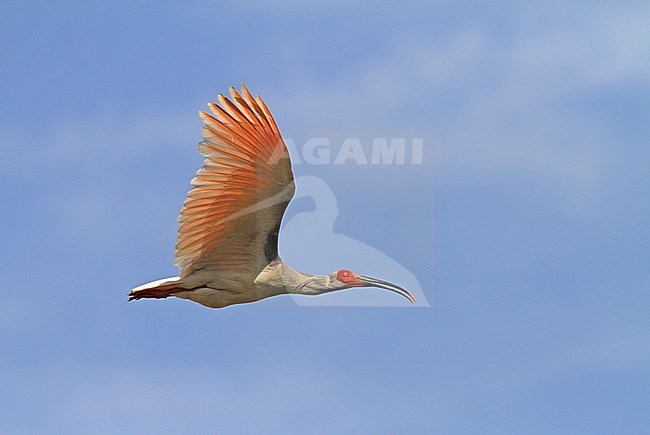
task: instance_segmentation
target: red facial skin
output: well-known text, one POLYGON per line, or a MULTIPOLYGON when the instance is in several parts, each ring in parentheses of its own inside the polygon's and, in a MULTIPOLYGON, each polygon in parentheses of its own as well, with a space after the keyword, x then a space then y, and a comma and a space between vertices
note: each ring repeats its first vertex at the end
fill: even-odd
POLYGON ((346 269, 342 269, 337 272, 336 279, 341 282, 349 286, 354 287, 361 287, 365 285, 365 284, 361 282, 355 273, 351 271, 346 269))

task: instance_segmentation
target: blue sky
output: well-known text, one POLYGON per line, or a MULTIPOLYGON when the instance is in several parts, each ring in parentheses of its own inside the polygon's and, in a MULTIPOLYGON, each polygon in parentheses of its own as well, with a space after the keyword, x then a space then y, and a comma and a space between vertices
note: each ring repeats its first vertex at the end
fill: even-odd
MULTIPOLYGON (((644 2, 448 2, 390 5, 285 1, 224 6, 212 2, 162 3, 3 2, 0 6, 1 184, 3 253, 0 304, 0 433, 182 433, 640 433, 650 425, 649 221, 650 151, 650 8, 644 2), (284 134, 299 144, 313 137, 331 138, 333 150, 347 137, 359 138, 366 148, 376 136, 424 139, 423 165, 295 165, 296 176, 320 177, 334 194, 338 211, 332 239, 322 246, 295 246, 295 231, 281 237, 281 252, 287 261, 315 272, 329 272, 334 261, 399 283, 407 275, 369 260, 361 261, 344 245, 351 242, 383 254, 418 280, 431 308, 303 306, 288 296, 215 311, 181 300, 125 302, 127 290, 146 281, 177 274, 172 264, 177 215, 201 158, 195 146, 201 138, 197 111, 218 94, 243 81, 266 99, 284 134)), ((315 202, 303 197, 289 208, 289 218, 322 217, 315 202)), ((363 298, 388 298, 393 295, 368 291, 363 298)))

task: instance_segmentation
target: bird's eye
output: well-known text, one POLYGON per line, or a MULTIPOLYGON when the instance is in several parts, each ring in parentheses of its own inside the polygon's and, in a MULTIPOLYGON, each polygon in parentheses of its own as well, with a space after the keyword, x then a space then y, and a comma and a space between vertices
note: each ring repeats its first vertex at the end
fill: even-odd
POLYGON ((347 283, 347 282, 355 276, 353 272, 349 270, 345 269, 344 269, 337 271, 336 277, 339 281, 347 283))

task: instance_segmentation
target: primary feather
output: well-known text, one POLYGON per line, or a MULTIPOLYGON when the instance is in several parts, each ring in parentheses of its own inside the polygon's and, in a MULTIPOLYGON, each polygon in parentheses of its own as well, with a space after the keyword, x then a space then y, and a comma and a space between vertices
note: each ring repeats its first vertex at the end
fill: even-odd
POLYGON ((212 103, 208 105, 212 113, 200 112, 203 123, 203 139, 198 150, 206 157, 203 167, 198 171, 179 217, 180 222, 175 252, 175 263, 181 270, 180 276, 184 277, 201 268, 208 267, 256 276, 265 266, 277 256, 277 235, 283 214, 294 193, 293 175, 288 151, 273 118, 260 97, 254 98, 243 84, 241 94, 231 87, 230 94, 233 101, 222 95, 218 96, 219 105, 212 103))

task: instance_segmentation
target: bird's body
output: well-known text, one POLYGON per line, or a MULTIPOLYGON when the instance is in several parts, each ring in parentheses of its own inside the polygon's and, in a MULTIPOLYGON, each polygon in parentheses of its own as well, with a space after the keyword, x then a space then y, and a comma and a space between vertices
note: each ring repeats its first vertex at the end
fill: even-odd
POLYGON ((283 294, 291 293, 291 289, 299 288, 315 276, 297 272, 279 258, 268 264, 253 280, 250 276, 231 275, 226 272, 222 273, 215 273, 211 270, 205 270, 197 271, 184 278, 174 277, 156 281, 136 288, 132 291, 132 296, 157 298, 166 297, 170 295, 180 298, 192 300, 212 308, 220 308, 230 305, 252 302, 283 294))
POLYGON ((295 191, 295 187, 289 154, 272 115, 260 97, 253 97, 244 85, 241 94, 230 87, 231 100, 219 94, 220 106, 213 103, 208 105, 214 115, 199 112, 204 124, 202 141, 198 149, 206 158, 204 165, 197 173, 179 218, 180 223, 175 253, 175 263, 180 269, 180 276, 156 281, 134 288, 129 295, 130 299, 176 297, 191 300, 212 308, 220 308, 231 305, 252 302, 282 294, 314 295, 347 288, 372 286, 385 288, 400 294, 414 302, 414 297, 399 286, 373 278, 357 275, 348 270, 340 270, 328 275, 312 275, 295 271, 280 258, 278 252, 278 236, 283 215, 295 191))

